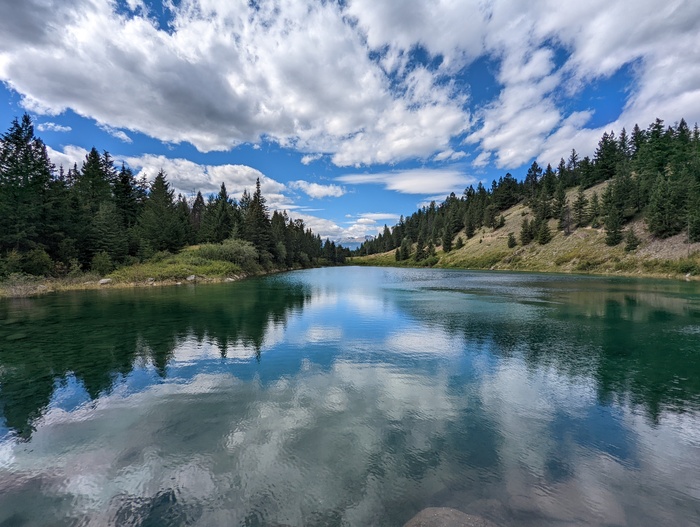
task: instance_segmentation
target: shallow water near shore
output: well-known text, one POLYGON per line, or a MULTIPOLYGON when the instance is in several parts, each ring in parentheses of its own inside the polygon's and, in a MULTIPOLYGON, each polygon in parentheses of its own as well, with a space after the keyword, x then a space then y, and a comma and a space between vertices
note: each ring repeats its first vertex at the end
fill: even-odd
POLYGON ((508 273, 349 267, 306 270, 225 284, 68 293, 0 301, 0 526, 333 525, 401 525, 426 506, 446 506, 485 517, 502 526, 616 526, 699 525, 700 503, 700 283, 508 273))

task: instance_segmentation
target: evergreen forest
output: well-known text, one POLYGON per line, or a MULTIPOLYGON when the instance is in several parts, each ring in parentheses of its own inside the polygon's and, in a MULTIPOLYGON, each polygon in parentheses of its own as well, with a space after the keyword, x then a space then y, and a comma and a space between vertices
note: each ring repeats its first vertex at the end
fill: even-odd
POLYGON ((150 183, 144 177, 137 179, 128 166, 117 167, 109 153, 92 148, 80 166, 75 165, 67 170, 53 166, 43 141, 35 135, 31 118, 26 114, 20 119, 15 119, 7 132, 0 137, 0 278, 16 273, 31 275, 59 277, 91 271, 104 275, 118 268, 176 253, 187 246, 198 245, 200 254, 238 264, 245 272, 342 263, 347 251, 328 240, 324 241, 306 227, 302 219, 290 219, 284 211, 270 214, 258 180, 253 194, 245 191, 238 201, 229 195, 223 182, 218 194, 205 198, 200 191, 192 198, 176 195, 162 169, 150 183))
POLYGON ((432 202, 390 228, 386 225, 382 233, 356 250, 356 255, 368 255, 394 251, 396 261, 410 260, 422 265, 437 263, 436 247, 441 246, 445 254, 464 245, 460 230, 469 239, 481 228, 498 230, 505 225, 504 211, 522 202, 531 211, 522 221, 519 232, 508 234, 508 247, 525 246, 532 243, 547 244, 553 236, 551 219, 556 220, 556 229, 567 235, 582 227, 592 227, 605 230, 604 242, 611 247, 624 243, 626 251, 633 251, 640 241, 627 225, 634 219, 642 218, 650 234, 657 238, 667 238, 679 234, 685 235, 687 242, 700 242, 700 131, 697 125, 691 130, 684 119, 673 126, 665 126, 663 120, 657 119, 644 130, 636 124, 630 134, 623 128, 618 135, 613 132, 604 132, 592 157, 582 157, 573 149, 567 159, 560 159, 555 169, 549 163, 544 169, 535 160, 520 181, 509 173, 493 182, 488 189, 480 182, 476 189, 471 186, 458 198, 453 192, 439 206, 432 202), (587 197, 584 190, 607 181, 602 192, 587 197), (567 189, 576 190, 574 199, 567 198, 567 189))

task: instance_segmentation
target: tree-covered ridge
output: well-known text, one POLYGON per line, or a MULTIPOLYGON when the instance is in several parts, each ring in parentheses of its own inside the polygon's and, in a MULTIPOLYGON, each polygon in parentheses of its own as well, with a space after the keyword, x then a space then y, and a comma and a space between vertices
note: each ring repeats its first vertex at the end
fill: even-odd
POLYGON ((453 193, 441 204, 432 203, 400 221, 391 230, 387 225, 379 236, 364 243, 356 253, 363 255, 395 251, 397 261, 410 259, 427 264, 437 261, 435 247, 441 245, 445 253, 461 247, 464 241, 461 236, 454 238, 463 228, 466 237, 471 238, 479 228, 500 229, 504 224, 503 212, 521 202, 529 207, 532 218, 524 217, 519 233, 509 233, 508 246, 549 243, 553 235, 549 220, 557 220, 556 228, 568 236, 578 228, 589 226, 606 229, 605 243, 612 246, 625 242, 626 250, 634 250, 639 242, 632 230, 624 228, 632 219, 642 218, 650 234, 660 239, 683 233, 689 242, 700 242, 700 131, 696 123, 692 132, 683 118, 677 125, 666 127, 659 118, 645 130, 636 125, 630 135, 624 128, 618 136, 613 132, 603 133, 592 160, 588 156, 581 158, 574 148, 567 160, 561 158, 555 170, 550 163, 544 169, 534 161, 521 182, 509 173, 493 182, 488 189, 480 182, 475 190, 471 185, 459 198, 453 193), (607 181, 604 192, 587 197, 583 190, 607 181), (566 190, 579 187, 575 199, 569 200, 566 190))
POLYGON ((219 194, 206 199, 199 191, 191 203, 183 195, 176 195, 162 169, 150 184, 144 178, 136 179, 128 166, 116 167, 109 153, 92 148, 79 168, 76 164, 66 172, 62 166, 57 170, 50 160, 45 145, 35 134, 30 117, 25 114, 21 120, 15 119, 7 132, 0 137, 0 277, 17 272, 55 277, 81 270, 92 270, 104 274, 117 267, 143 261, 162 251, 175 252, 190 244, 219 244, 225 240, 236 239, 251 247, 248 252, 263 269, 313 265, 321 260, 332 263, 344 260, 345 252, 330 241, 324 242, 299 219, 291 220, 285 212, 274 211, 271 216, 258 182, 252 195, 245 190, 239 202, 230 197, 223 182, 219 194))

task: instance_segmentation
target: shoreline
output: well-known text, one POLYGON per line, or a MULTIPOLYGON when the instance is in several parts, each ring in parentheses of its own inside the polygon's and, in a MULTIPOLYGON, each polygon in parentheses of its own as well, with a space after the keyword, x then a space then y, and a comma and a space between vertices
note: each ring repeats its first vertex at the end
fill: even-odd
POLYGON ((107 277, 103 278, 90 277, 85 281, 45 278, 29 279, 19 282, 12 282, 8 281, 0 282, 0 299, 10 299, 34 297, 46 294, 74 291, 82 291, 160 287, 168 287, 204 284, 232 283, 252 278, 291 271, 296 269, 283 269, 251 274, 240 274, 228 276, 206 276, 196 275, 195 279, 190 280, 184 279, 171 279, 136 281, 111 281, 107 283, 100 283, 103 279, 112 280, 107 277))
POLYGON ((426 266, 418 264, 412 265, 394 265, 380 261, 371 261, 373 257, 353 257, 345 265, 363 267, 403 268, 412 269, 433 269, 463 271, 497 272, 510 273, 553 274, 572 276, 586 276, 606 278, 632 278, 692 282, 700 281, 700 275, 688 273, 661 273, 645 272, 640 270, 632 271, 593 271, 571 270, 558 268, 554 269, 524 268, 519 268, 499 266, 483 267, 471 267, 452 265, 440 265, 426 266), (364 259, 356 262, 357 258, 364 259))
MULTIPOLYGON (((0 299, 13 299, 40 296, 45 294, 75 291, 82 291, 184 286, 189 285, 231 283, 247 279, 297 270, 293 268, 249 274, 244 273, 228 276, 197 276, 193 279, 171 279, 136 281, 111 281, 107 283, 99 283, 105 279, 87 276, 88 280, 40 278, 35 279, 27 278, 18 282, 5 281, 0 283, 0 299)), ((700 276, 691 274, 671 273, 651 273, 639 271, 633 272, 618 271, 612 272, 590 272, 561 269, 544 270, 540 269, 522 269, 495 267, 481 267, 437 266, 428 267, 419 265, 393 265, 376 261, 365 260, 355 261, 356 258, 368 258, 366 257, 353 257, 344 266, 420 269, 438 269, 445 270, 545 274, 557 274, 573 276, 588 276, 606 278, 632 278, 689 282, 700 282, 700 276)))

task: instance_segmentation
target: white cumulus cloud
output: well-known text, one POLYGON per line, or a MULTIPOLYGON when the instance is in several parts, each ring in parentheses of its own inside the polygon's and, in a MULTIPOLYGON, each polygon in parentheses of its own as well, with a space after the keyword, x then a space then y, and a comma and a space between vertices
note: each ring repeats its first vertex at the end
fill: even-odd
POLYGON ((133 141, 124 131, 117 129, 107 125, 102 124, 97 126, 101 129, 107 133, 123 142, 131 144, 133 141))
POLYGON ((351 174, 340 176, 336 180, 349 184, 376 184, 383 185, 386 189, 408 194, 434 194, 456 192, 462 192, 465 187, 476 182, 475 178, 468 176, 456 169, 441 169, 419 168, 406 170, 363 174, 351 174))
POLYGON ((497 0, 406 0, 400 4, 370 0, 319 2, 312 0, 277 0, 273 2, 227 2, 223 0, 186 0, 164 3, 167 23, 159 26, 148 2, 128 0, 124 10, 111 0, 26 0, 0 3, 0 80, 20 95, 23 107, 39 115, 57 115, 69 109, 106 127, 128 142, 127 130, 174 144, 190 143, 204 153, 268 141, 305 153, 302 163, 312 163, 321 151, 337 166, 392 164, 411 159, 454 161, 465 155, 450 148, 463 140, 481 154, 475 164, 492 163, 503 169, 575 147, 585 155, 594 135, 638 123, 643 127, 658 117, 672 123, 683 117, 690 123, 700 121, 700 47, 697 43, 700 2, 681 0, 634 0, 581 2, 497 0), (576 100, 588 88, 594 88, 624 70, 628 86, 616 86, 623 107, 605 123, 591 125, 596 103, 576 100), (481 58, 493 66, 495 95, 488 101, 471 101, 469 83, 492 82, 471 77, 470 65, 481 58), (580 138, 584 145, 563 144, 580 138))
POLYGON ((309 155, 304 155, 301 159, 301 163, 305 165, 308 165, 322 158, 324 156, 321 154, 307 154, 309 155))
POLYGON ((47 132, 45 131, 53 132, 57 132, 62 133, 69 132, 73 129, 69 126, 60 125, 53 122, 45 122, 37 124, 37 129, 42 132, 47 132))
POLYGON ((289 182, 289 188, 300 190, 309 196, 314 199, 318 199, 326 197, 339 197, 344 195, 346 191, 343 187, 336 185, 323 185, 302 180, 289 182))

